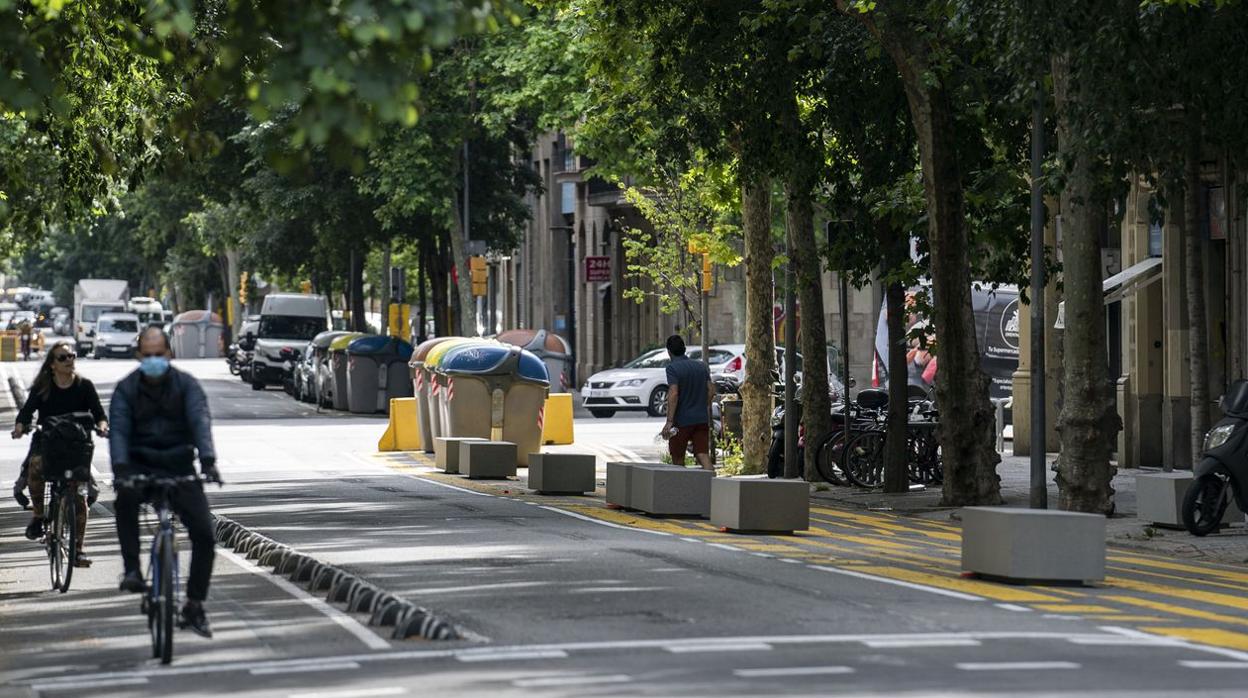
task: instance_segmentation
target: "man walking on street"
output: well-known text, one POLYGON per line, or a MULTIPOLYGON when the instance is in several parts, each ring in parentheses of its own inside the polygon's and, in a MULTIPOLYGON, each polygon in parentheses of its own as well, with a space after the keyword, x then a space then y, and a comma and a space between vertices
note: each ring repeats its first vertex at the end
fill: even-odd
POLYGON ((668 438, 669 451, 673 464, 683 466, 688 445, 692 442, 695 456, 702 468, 713 471, 714 467, 709 454, 710 436, 709 413, 708 409, 712 386, 708 370, 704 363, 687 358, 685 341, 678 335, 671 335, 665 343, 671 360, 666 369, 666 377, 668 385, 667 406, 667 419, 662 433, 668 438))

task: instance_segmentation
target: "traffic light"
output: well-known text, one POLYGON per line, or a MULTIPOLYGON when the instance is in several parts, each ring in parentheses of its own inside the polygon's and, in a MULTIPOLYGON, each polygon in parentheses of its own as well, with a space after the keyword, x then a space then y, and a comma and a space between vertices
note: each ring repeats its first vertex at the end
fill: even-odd
POLYGON ((472 287, 472 294, 475 296, 483 296, 487 295, 488 280, 488 272, 485 258, 482 256, 472 256, 470 259, 470 271, 472 287))
POLYGON ((240 273, 240 280, 238 292, 239 305, 245 307, 248 301, 247 286, 249 274, 246 270, 240 273))

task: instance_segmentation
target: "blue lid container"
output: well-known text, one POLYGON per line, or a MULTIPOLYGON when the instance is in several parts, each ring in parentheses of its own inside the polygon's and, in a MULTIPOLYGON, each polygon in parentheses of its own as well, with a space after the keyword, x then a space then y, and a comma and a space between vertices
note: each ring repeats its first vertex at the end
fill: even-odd
POLYGON ((469 344, 450 349, 442 358, 440 365, 440 369, 445 372, 486 374, 509 373, 509 369, 503 366, 511 356, 513 348, 505 345, 469 344))

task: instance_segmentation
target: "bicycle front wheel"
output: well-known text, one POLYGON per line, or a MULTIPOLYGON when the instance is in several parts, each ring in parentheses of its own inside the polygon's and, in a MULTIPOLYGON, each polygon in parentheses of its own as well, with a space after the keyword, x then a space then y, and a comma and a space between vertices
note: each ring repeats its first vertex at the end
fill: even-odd
POLYGON ((64 582, 67 565, 66 551, 61 538, 61 525, 60 508, 58 498, 52 496, 45 507, 45 543, 49 562, 50 578, 52 589, 60 591, 64 582))
POLYGON ((169 664, 173 656, 173 638, 176 597, 174 582, 176 567, 172 535, 161 535, 160 557, 160 588, 157 624, 161 626, 160 660, 162 664, 169 664))
POLYGON ((830 433, 817 448, 816 455, 816 466, 821 477, 827 482, 834 485, 843 486, 847 484, 842 476, 839 462, 845 433, 843 430, 830 433))
POLYGON ((59 497, 57 521, 56 525, 58 544, 61 548, 59 558, 62 562, 63 568, 60 589, 61 593, 65 593, 69 590, 77 557, 78 542, 77 519, 77 508, 74 495, 75 489, 72 485, 66 485, 66 491, 59 497))

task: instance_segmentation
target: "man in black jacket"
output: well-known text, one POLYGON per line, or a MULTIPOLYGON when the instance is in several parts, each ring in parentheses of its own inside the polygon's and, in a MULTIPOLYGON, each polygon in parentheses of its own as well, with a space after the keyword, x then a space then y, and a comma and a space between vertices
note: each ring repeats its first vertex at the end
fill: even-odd
MULTIPOLYGON (((110 452, 115 480, 138 474, 173 476, 194 474, 194 457, 197 450, 203 479, 219 482, 207 398, 199 382, 192 376, 170 366, 170 341, 163 331, 152 326, 140 335, 138 348, 139 368, 118 383, 110 404, 110 452)), ((209 585, 214 557, 214 541, 210 509, 200 482, 182 484, 173 494, 172 504, 188 533, 192 550, 185 605, 180 624, 207 638, 212 634, 203 607, 209 585)), ((139 562, 138 515, 145 493, 128 488, 119 488, 115 505, 116 522, 124 566, 120 590, 136 593, 145 591, 139 562)))

